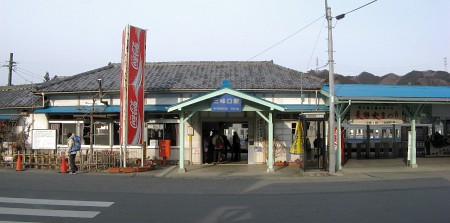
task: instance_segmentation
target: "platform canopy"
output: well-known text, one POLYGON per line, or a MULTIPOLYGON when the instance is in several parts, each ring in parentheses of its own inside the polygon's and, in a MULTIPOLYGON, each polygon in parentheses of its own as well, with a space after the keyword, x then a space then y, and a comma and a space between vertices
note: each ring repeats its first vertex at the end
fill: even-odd
MULTIPOLYGON (((450 106, 450 86, 422 86, 400 85, 381 85, 359 84, 336 84, 334 87, 334 97, 337 128, 340 129, 342 121, 349 116, 351 121, 353 117, 361 118, 367 121, 367 125, 378 124, 386 124, 385 118, 377 115, 385 113, 382 109, 389 109, 394 112, 397 106, 400 107, 398 114, 401 121, 403 117, 399 114, 405 113, 409 120, 411 127, 412 137, 410 154, 413 154, 407 164, 412 167, 417 167, 416 160, 416 121, 422 114, 427 116, 432 123, 436 118, 432 117, 433 111, 433 107, 440 106, 450 106), (370 114, 371 119, 376 119, 374 123, 368 119, 370 117, 357 116, 363 113, 370 114), (359 108, 372 110, 374 112, 359 112, 359 108), (353 109, 356 114, 348 114, 352 107, 357 109, 353 109)), ((341 131, 338 131, 336 157, 337 169, 340 169, 341 157, 341 131)), ((321 88, 321 93, 330 99, 330 90, 328 84, 321 88)), ((370 147, 370 138, 366 138, 367 147, 370 147)), ((395 124, 398 121, 389 120, 386 122, 395 124)))
MULTIPOLYGON (((381 85, 359 84, 337 84, 334 86, 335 98, 337 102, 352 100, 350 101, 353 103, 370 103, 374 102, 379 103, 415 103, 428 104, 439 103, 437 104, 446 103, 450 103, 450 86, 422 86, 400 85, 381 85)), ((326 85, 322 87, 321 93, 328 97, 329 97, 329 86, 326 85)))

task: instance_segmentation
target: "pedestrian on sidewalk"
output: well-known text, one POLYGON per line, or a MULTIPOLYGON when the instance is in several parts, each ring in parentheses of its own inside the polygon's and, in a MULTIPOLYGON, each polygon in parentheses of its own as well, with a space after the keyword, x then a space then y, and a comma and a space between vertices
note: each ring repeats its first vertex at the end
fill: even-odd
POLYGON ((70 132, 68 133, 67 134, 67 142, 68 148, 67 152, 69 157, 69 162, 70 170, 69 174, 76 174, 77 170, 78 172, 78 168, 75 163, 76 155, 80 145, 77 145, 77 143, 81 143, 79 141, 79 137, 74 134, 70 132), (77 136, 78 138, 78 142, 75 141, 77 140, 74 140, 77 136))

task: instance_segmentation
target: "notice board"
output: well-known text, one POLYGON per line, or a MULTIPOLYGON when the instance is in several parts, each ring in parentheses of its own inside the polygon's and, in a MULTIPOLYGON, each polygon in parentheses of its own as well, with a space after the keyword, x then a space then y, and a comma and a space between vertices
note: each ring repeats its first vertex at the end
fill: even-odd
POLYGON ((54 129, 36 129, 32 130, 32 149, 50 149, 55 150, 57 146, 56 144, 57 138, 56 130, 54 129))

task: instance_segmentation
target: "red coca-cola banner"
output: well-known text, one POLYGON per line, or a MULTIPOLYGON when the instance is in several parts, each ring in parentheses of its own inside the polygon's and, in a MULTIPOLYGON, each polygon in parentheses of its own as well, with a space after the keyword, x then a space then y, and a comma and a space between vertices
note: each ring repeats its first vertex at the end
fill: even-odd
POLYGON ((120 118, 121 122, 120 127, 120 132, 121 144, 129 144, 134 145, 142 143, 143 133, 144 111, 144 77, 146 41, 146 30, 131 26, 127 26, 123 32, 122 43, 121 85, 120 93, 121 105, 121 109, 120 118))

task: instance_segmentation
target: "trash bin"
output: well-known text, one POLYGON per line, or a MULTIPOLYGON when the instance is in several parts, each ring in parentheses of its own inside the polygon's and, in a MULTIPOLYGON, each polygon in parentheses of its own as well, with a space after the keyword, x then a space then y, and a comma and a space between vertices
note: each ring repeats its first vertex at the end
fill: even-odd
POLYGON ((159 157, 166 158, 170 157, 170 147, 171 141, 169 140, 159 140, 158 145, 159 143, 159 157))

